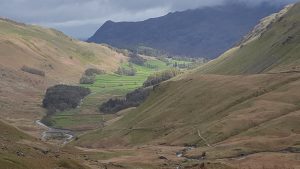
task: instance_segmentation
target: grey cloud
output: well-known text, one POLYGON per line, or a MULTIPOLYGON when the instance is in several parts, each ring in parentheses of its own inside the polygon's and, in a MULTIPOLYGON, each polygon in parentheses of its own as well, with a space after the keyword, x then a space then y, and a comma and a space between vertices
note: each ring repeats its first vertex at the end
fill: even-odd
POLYGON ((217 5, 231 1, 241 1, 253 5, 266 1, 274 4, 295 2, 295 0, 219 0, 0 0, 0 17, 7 17, 19 21, 34 24, 39 24, 44 26, 57 28, 69 35, 77 37, 88 37, 102 24, 107 20, 122 21, 135 21, 147 19, 147 18, 161 16, 169 12, 194 8, 217 5))

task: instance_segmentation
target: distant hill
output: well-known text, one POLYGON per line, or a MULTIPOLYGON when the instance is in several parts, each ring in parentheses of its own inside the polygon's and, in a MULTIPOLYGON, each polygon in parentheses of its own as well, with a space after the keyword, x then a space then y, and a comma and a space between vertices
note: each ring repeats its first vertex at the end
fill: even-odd
POLYGON ((175 55, 198 57, 204 57, 210 59, 215 58, 231 47, 236 43, 259 22, 260 19, 273 13, 279 10, 280 7, 271 5, 266 2, 256 6, 249 6, 242 3, 231 3, 226 5, 213 7, 208 7, 199 9, 170 13, 162 17, 154 18, 139 22, 118 22, 108 21, 98 29, 94 35, 88 39, 88 42, 105 43, 120 48, 135 49, 139 46, 144 46, 160 50, 170 54, 175 55))

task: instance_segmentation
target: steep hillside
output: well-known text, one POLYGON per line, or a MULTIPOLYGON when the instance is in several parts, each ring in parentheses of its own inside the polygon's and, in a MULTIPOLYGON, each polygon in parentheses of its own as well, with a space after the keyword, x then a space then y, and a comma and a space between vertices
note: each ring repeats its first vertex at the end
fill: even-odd
MULTIPOLYGON (((166 83, 153 91, 151 96, 143 105, 114 124, 97 133, 111 136, 116 141, 121 139, 125 145, 132 145, 154 141, 161 144, 182 145, 200 145, 204 146, 206 144, 198 137, 197 129, 204 135, 211 144, 219 142, 243 132, 260 124, 293 112, 298 110, 298 106, 299 96, 297 91, 300 75, 296 73, 292 74, 286 74, 238 76, 204 75, 195 74, 181 80, 166 83), (287 101, 288 97, 293 97, 287 101), (119 134, 123 135, 120 138, 119 134)), ((97 144, 104 146, 101 141, 92 140, 97 144)), ((299 128, 294 123, 295 131, 299 128)))
POLYGON ((271 25, 265 27, 264 31, 253 36, 247 36, 240 47, 228 51, 224 55, 193 72, 164 83, 154 88, 146 102, 134 110, 130 110, 124 117, 100 130, 90 133, 79 138, 74 144, 85 147, 108 147, 152 145, 187 146, 182 155, 188 159, 193 159, 206 162, 220 162, 240 168, 299 168, 300 128, 299 124, 300 116, 300 75, 297 69, 299 65, 299 46, 298 31, 300 4, 298 4, 287 10, 286 14, 274 19, 271 25))
POLYGON ((108 21, 88 40, 89 42, 106 43, 121 48, 135 49, 139 46, 144 46, 156 49, 175 55, 198 57, 204 57, 210 59, 215 58, 231 47, 241 39, 251 28, 257 24, 260 19, 279 10, 279 7, 268 4, 263 4, 255 6, 250 6, 240 3, 231 3, 221 6, 211 7, 172 13, 158 18, 154 18, 139 22, 116 22, 108 21))
POLYGON ((279 13, 266 18, 243 40, 241 44, 233 48, 226 52, 218 58, 203 66, 198 71, 203 73, 218 74, 244 74, 267 73, 273 73, 295 71, 299 71, 300 57, 299 58, 300 48, 300 5, 298 4, 294 6, 289 6, 279 13), (289 8, 290 10, 286 13, 289 8))
POLYGON ((119 66, 122 59, 126 59, 126 57, 105 46, 90 44, 76 40, 66 36, 60 32, 51 29, 47 29, 37 26, 21 24, 7 19, 0 19, 0 87, 0 114, 2 119, 28 132, 34 134, 33 128, 36 128, 34 121, 40 119, 44 115, 40 105, 45 91, 49 86, 60 83, 71 84, 78 84, 81 76, 85 69, 90 67, 94 67, 105 70, 109 72, 115 71, 119 66))
MULTIPOLYGON (((237 76, 203 75, 196 74, 180 80, 162 84, 161 86, 155 89, 150 97, 146 102, 136 109, 129 112, 121 119, 102 129, 80 137, 74 144, 84 147, 101 148, 118 147, 122 146, 131 147, 146 145, 193 146, 197 148, 185 154, 186 157, 198 159, 204 151, 207 155, 207 159, 212 161, 222 159, 229 164, 235 163, 242 164, 230 158, 237 158, 244 156, 248 160, 247 155, 254 154, 265 153, 272 156, 273 160, 266 162, 257 159, 256 162, 262 164, 259 168, 263 165, 280 165, 283 163, 277 163, 272 153, 282 156, 283 151, 286 157, 281 157, 285 164, 292 164, 292 160, 296 158, 294 152, 299 152, 300 129, 298 123, 300 119, 300 109, 299 105, 300 99, 300 76, 297 72, 289 74, 266 74, 246 76, 237 76)), ((300 166, 299 162, 294 165, 300 166)), ((243 161, 247 164, 247 160, 243 161)))

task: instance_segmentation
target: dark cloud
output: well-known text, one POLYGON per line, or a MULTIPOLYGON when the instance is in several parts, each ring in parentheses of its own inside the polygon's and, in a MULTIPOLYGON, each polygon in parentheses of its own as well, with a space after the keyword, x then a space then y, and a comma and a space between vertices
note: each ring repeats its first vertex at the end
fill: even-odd
POLYGON ((34 24, 38 24, 49 27, 53 27, 63 31, 67 34, 78 38, 88 37, 99 28, 99 26, 107 20, 122 21, 135 21, 147 19, 147 18, 161 16, 173 11, 180 11, 182 10, 217 5, 233 1, 242 1, 247 3, 253 5, 266 1, 274 4, 295 2, 297 0, 220 0, 0 0, 0 17, 7 17, 22 22, 34 24))

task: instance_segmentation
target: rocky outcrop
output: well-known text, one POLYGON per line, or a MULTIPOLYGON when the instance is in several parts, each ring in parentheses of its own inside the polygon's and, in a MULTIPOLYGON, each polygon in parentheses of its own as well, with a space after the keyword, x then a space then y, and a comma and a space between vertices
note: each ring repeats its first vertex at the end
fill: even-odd
POLYGON ((289 5, 288 5, 283 9, 280 12, 276 13, 275 13, 260 20, 260 23, 254 27, 254 29, 243 38, 237 45, 237 46, 244 45, 260 37, 266 31, 271 28, 272 24, 278 21, 280 21, 289 10, 290 9, 293 7, 293 4, 289 5))

